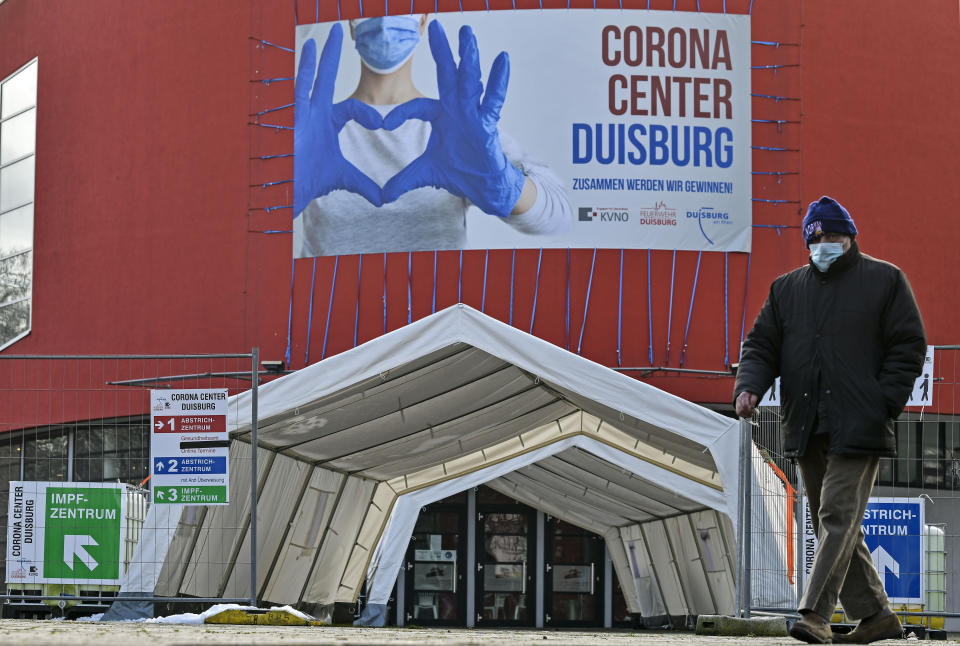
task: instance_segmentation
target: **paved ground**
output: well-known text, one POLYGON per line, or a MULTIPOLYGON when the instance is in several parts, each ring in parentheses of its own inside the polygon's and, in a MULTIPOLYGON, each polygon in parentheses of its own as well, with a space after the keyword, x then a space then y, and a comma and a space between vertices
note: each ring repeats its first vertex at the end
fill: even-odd
POLYGON ((81 646, 167 646, 194 644, 285 644, 391 646, 479 645, 488 646, 546 646, 577 646, 599 644, 606 646, 731 646, 745 643, 749 646, 798 646, 800 642, 783 638, 700 637, 691 633, 677 632, 499 630, 325 627, 320 628, 292 627, 118 623, 2 619, 0 623, 0 646, 58 646, 67 644, 81 646))

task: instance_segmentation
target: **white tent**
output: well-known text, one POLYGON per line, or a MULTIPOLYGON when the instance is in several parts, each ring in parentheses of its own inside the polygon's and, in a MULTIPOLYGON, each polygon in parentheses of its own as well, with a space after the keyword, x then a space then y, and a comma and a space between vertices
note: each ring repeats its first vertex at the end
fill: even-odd
MULTIPOLYGON (((258 403, 258 599, 278 604, 354 602, 367 582, 366 623, 380 623, 421 506, 483 483, 554 516, 604 536, 629 610, 650 617, 733 612, 738 481, 739 428, 736 421, 632 379, 459 304, 260 387, 258 403)), ((160 567, 129 575, 122 591, 152 591, 162 596, 239 597, 249 596, 249 521, 251 393, 231 398, 231 505, 183 512, 160 567)))

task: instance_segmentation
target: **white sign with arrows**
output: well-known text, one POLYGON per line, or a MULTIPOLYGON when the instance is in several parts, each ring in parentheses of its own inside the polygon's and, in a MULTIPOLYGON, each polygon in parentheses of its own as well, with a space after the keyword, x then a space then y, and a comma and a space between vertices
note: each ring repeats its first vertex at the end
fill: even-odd
POLYGON ((227 431, 228 395, 227 389, 194 389, 190 390, 151 390, 151 479, 154 504, 228 505, 229 480, 228 465, 229 436, 227 431))
MULTIPOLYGON (((925 524, 924 503, 922 498, 878 498, 870 498, 861 523, 865 542, 878 572, 884 582, 886 592, 890 601, 896 603, 924 603, 924 570, 926 561, 923 546, 923 536, 925 524)), ((808 576, 812 568, 817 542, 805 498, 804 503, 804 546, 802 558, 804 579, 808 576)))
POLYGON ((80 483, 15 481, 10 483, 8 514, 6 568, 6 583, 37 583, 118 585, 123 572, 126 524, 126 486, 118 483, 80 483))

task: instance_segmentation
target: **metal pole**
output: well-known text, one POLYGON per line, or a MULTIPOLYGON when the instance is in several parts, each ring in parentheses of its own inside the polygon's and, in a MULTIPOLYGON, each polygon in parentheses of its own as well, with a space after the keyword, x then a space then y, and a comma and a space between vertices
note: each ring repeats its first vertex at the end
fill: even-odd
POLYGON ((745 445, 743 441, 743 426, 745 422, 741 419, 739 436, 740 446, 738 465, 738 483, 739 497, 737 509, 737 531, 736 562, 735 593, 737 616, 743 617, 743 541, 745 522, 744 512, 745 472, 745 445))
POLYGON ((750 619, 751 591, 751 567, 752 547, 751 543, 752 533, 752 477, 753 473, 752 454, 752 439, 751 424, 749 420, 743 420, 742 425, 743 444, 745 453, 744 470, 744 528, 743 557, 744 571, 742 585, 744 617, 750 619))
POLYGON ((251 509, 250 532, 250 557, 251 561, 250 574, 250 606, 257 607, 257 497, 258 481, 257 477, 258 431, 258 382, 259 348, 255 346, 252 351, 251 384, 251 445, 252 449, 251 460, 251 509))

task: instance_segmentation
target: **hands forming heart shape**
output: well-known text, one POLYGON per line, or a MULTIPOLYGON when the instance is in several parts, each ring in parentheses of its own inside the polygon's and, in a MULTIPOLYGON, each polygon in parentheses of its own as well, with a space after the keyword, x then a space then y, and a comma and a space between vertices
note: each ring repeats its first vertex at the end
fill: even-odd
POLYGON ((360 195, 376 207, 392 202, 408 191, 423 187, 436 187, 466 199, 487 213, 507 218, 519 198, 526 179, 523 173, 512 165, 503 153, 497 129, 509 79, 509 57, 502 51, 493 62, 485 93, 482 82, 476 38, 469 26, 461 27, 459 35, 460 65, 455 64, 445 32, 437 21, 429 24, 429 44, 436 64, 439 99, 418 98, 397 106, 384 117, 370 106, 352 98, 333 104, 334 87, 343 39, 342 25, 333 25, 316 67, 316 43, 310 38, 303 47, 295 87, 294 216, 298 215, 312 200, 336 190, 347 190, 360 195), (431 122, 431 133, 423 153, 380 187, 344 157, 339 146, 338 133, 351 119, 368 129, 396 129, 410 118, 431 122))

